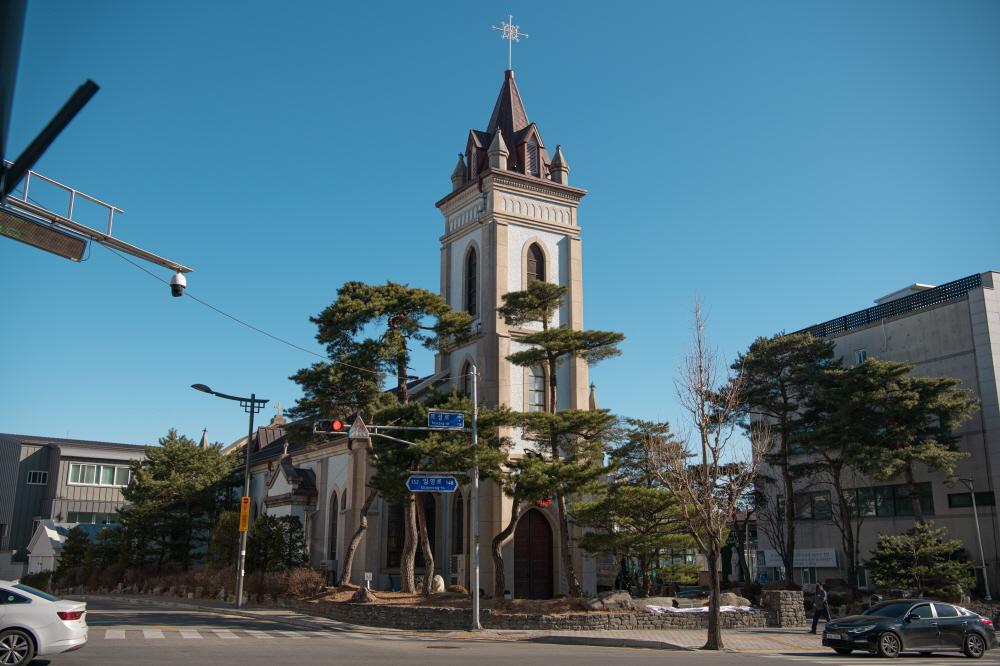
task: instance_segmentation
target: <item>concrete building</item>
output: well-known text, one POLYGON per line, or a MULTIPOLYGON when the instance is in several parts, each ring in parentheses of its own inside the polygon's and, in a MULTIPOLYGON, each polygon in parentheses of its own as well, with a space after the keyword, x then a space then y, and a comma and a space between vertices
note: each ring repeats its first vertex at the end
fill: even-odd
POLYGON ((0 578, 11 579, 24 575, 28 561, 28 545, 43 520, 49 519, 59 523, 109 524, 118 522, 117 511, 124 503, 120 489, 129 481, 129 463, 133 460, 143 460, 145 447, 136 445, 6 434, 0 434, 0 578))
MULTIPOLYGON (((847 366, 858 364, 870 357, 914 364, 913 376, 956 377, 981 400, 980 410, 953 432, 961 437, 959 448, 970 455, 959 462, 955 470, 961 477, 973 477, 986 560, 993 594, 997 597, 1000 549, 995 492, 1000 479, 1000 404, 998 400, 1000 369, 1000 272, 988 271, 938 286, 915 284, 876 300, 876 306, 801 330, 835 343, 837 354, 847 366)), ((796 568, 792 573, 795 581, 806 584, 832 577, 843 577, 844 558, 839 532, 827 517, 831 505, 829 490, 802 487, 795 501, 800 517, 796 525, 796 568)), ((943 484, 947 475, 918 466, 917 477, 925 517, 939 527, 947 527, 949 538, 960 539, 976 564, 980 562, 971 494, 961 483, 950 489, 943 484)), ((870 486, 883 499, 875 515, 866 517, 860 529, 862 561, 875 548, 879 533, 900 534, 913 526, 912 507, 902 481, 882 485, 867 478, 854 478, 852 485, 865 493, 870 486)), ((780 562, 762 532, 757 564, 772 580, 779 575, 780 562)), ((870 585, 864 571, 859 578, 863 588, 870 585)))
MULTIPOLYGON (((511 365, 505 357, 524 347, 518 340, 541 326, 508 327, 494 312, 506 292, 524 290, 532 279, 565 285, 570 291, 553 324, 583 330, 581 244, 577 208, 586 191, 568 185, 569 167, 560 147, 550 154, 535 123, 529 122, 512 71, 507 71, 486 131, 469 130, 465 147, 451 175, 451 192, 436 203, 443 216, 440 258, 440 293, 454 309, 472 313, 475 338, 467 345, 436 357, 434 373, 408 385, 411 400, 436 387, 456 386, 471 394, 470 367, 479 369, 479 402, 488 405, 508 405, 518 411, 545 410, 550 379, 543 368, 527 369, 511 365)), ((286 439, 283 418, 257 432, 253 444, 252 515, 300 515, 305 523, 312 564, 337 572, 349 540, 358 527, 359 511, 367 495, 366 480, 371 473, 364 450, 349 448, 346 436, 337 437, 319 447, 304 449, 286 439)), ((503 545, 506 579, 514 595, 546 598, 566 591, 562 575, 554 505, 544 507, 524 506, 515 533, 503 545)), ((435 570, 447 580, 468 587, 472 532, 467 489, 452 493, 422 493, 435 551, 435 570)), ((355 558, 353 584, 362 583, 364 572, 373 572, 375 588, 386 589, 397 585, 402 547, 403 507, 378 499, 368 516, 370 525, 355 558)), ((510 522, 511 503, 492 485, 484 482, 481 494, 481 586, 493 594, 493 564, 488 544, 510 522)), ((576 358, 557 370, 559 408, 589 409, 587 365, 576 358)), ((584 590, 594 594, 597 584, 596 562, 574 549, 575 568, 584 590)), ((515 455, 526 446, 520 432, 511 432, 515 455)))

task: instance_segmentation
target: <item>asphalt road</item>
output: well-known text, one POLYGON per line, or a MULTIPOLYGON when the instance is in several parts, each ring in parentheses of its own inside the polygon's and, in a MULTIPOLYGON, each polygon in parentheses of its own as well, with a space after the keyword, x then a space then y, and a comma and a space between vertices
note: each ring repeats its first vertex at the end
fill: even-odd
MULTIPOLYGON (((718 653, 694 651, 671 651, 544 644, 511 640, 500 641, 387 632, 370 627, 351 631, 312 631, 265 620, 186 610, 160 609, 110 602, 89 602, 88 607, 89 643, 78 651, 35 660, 32 666, 101 666, 231 664, 246 666, 294 663, 298 666, 318 664, 405 664, 519 666, 538 664, 546 666, 607 666, 611 664, 660 665, 667 661, 673 666, 704 666, 739 661, 741 666, 852 666, 881 659, 870 655, 839 656, 830 651, 806 652, 764 652, 718 653)), ((925 666, 954 666, 973 663, 959 654, 927 657, 904 655, 895 663, 925 666)), ((1000 666, 1000 651, 994 651, 978 662, 982 666, 1000 666)))

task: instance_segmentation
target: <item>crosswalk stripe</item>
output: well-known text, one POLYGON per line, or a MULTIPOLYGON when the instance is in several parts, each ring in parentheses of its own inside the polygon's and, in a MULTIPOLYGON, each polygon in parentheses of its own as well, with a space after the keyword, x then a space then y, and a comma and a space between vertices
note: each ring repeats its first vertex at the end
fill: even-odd
POLYGON ((163 639, 164 636, 161 630, 157 629, 143 629, 144 639, 163 639))
POLYGON ((125 634, 124 630, 107 630, 105 635, 105 639, 125 639, 125 634))
POLYGON ((185 639, 202 639, 201 635, 198 631, 192 630, 180 630, 180 635, 185 639))
POLYGON ((298 632, 290 631, 274 631, 276 633, 293 638, 300 639, 305 639, 307 636, 302 635, 298 632))
POLYGON ((219 638, 226 639, 239 639, 239 636, 228 630, 222 629, 213 629, 212 632, 216 634, 219 638))
POLYGON ((245 630, 245 634, 246 633, 255 638, 262 639, 273 639, 274 637, 269 635, 265 632, 256 630, 245 630))

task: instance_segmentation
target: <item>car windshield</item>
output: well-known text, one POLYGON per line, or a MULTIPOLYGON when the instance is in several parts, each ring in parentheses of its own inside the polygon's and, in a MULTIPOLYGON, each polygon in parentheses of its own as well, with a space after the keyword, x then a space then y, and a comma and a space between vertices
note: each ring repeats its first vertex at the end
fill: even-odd
POLYGON ((861 615, 868 615, 888 617, 899 617, 911 607, 913 603, 903 602, 882 602, 864 611, 861 615))
POLYGON ((36 589, 22 584, 14 584, 12 587, 49 601, 59 601, 58 598, 36 589))

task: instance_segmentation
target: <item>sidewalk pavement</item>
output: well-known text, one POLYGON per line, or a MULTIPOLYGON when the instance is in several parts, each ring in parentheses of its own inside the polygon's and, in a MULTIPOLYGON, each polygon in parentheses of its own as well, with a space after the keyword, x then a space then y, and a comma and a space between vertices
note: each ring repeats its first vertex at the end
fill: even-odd
MULTIPOLYGON (((707 630, 614 630, 592 631, 495 630, 469 631, 439 630, 405 630, 353 624, 321 615, 280 608, 244 605, 238 611, 232 603, 209 600, 199 600, 131 595, 68 595, 67 598, 85 601, 105 601, 187 609, 271 621, 307 629, 408 637, 425 637, 450 638, 458 640, 499 640, 581 645, 676 650, 695 650, 705 643, 707 630)), ((822 649, 820 637, 808 634, 805 627, 799 629, 773 628, 722 630, 726 650, 764 652, 770 651, 791 652, 814 652, 822 649)))

